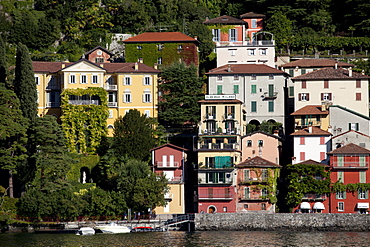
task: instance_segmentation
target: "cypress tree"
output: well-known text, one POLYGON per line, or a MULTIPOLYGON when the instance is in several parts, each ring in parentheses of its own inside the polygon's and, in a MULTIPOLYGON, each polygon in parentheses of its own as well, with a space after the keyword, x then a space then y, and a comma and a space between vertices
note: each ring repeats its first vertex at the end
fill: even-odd
POLYGON ((6 85, 6 75, 7 77, 6 62, 5 58, 6 54, 5 49, 5 44, 1 36, 0 37, 0 84, 6 85))
POLYGON ((22 111, 24 117, 30 120, 30 125, 33 126, 37 115, 37 94, 32 63, 29 53, 28 49, 24 44, 19 43, 17 48, 16 61, 15 75, 14 86, 14 90, 16 94, 20 101, 20 108, 22 111))

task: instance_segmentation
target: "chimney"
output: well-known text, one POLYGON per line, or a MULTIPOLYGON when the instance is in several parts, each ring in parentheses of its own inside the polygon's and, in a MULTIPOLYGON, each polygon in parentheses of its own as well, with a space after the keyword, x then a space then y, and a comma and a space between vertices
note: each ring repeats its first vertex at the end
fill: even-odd
POLYGON ((154 63, 154 69, 158 69, 158 64, 156 63, 154 63))
POLYGON ((100 67, 104 68, 104 64, 102 63, 101 62, 100 67))
POLYGON ((65 68, 65 64, 63 63, 61 65, 63 70, 65 68))
POLYGON ((227 72, 232 72, 230 64, 228 66, 227 72))
POLYGON ((338 63, 339 62, 335 61, 335 69, 338 69, 338 63))
POLYGON ((363 75, 365 75, 365 73, 363 69, 361 73, 363 75))
POLYGON ((327 109, 326 110, 326 106, 325 102, 322 102, 321 107, 321 111, 326 111, 327 109))
POLYGON ((308 133, 312 133, 312 126, 311 124, 308 128, 308 133))
POLYGON ((327 131, 332 134, 333 133, 332 130, 332 126, 330 125, 329 124, 328 129, 327 131))
POLYGON ((279 136, 279 130, 274 130, 273 133, 273 135, 278 136, 279 136))
POLYGON ((138 71, 138 62, 136 62, 134 66, 134 70, 137 71, 138 71))
POLYGON ((351 67, 347 70, 349 70, 349 77, 352 77, 352 67, 351 67))

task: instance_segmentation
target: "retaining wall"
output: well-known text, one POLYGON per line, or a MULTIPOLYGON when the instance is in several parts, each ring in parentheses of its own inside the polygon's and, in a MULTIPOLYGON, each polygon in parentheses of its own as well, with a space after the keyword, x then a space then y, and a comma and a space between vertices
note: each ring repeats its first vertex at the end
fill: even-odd
POLYGON ((370 231, 370 215, 354 214, 315 214, 317 213, 307 214, 281 213, 271 214, 254 214, 232 213, 217 213, 213 214, 196 214, 194 219, 195 225, 195 230, 202 231, 212 231, 216 230, 225 231, 244 231, 248 230, 265 231, 277 230, 298 231, 370 231))

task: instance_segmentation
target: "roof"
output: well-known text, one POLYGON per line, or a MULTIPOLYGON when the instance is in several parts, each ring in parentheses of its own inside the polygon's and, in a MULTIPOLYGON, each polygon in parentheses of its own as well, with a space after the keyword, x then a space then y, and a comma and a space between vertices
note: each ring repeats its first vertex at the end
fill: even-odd
POLYGON ((154 151, 160 149, 164 147, 169 147, 171 148, 176 149, 187 152, 190 150, 174 145, 170 143, 166 143, 168 144, 164 144, 160 146, 154 148, 149 151, 154 151))
POLYGON ((320 105, 307 105, 303 107, 296 111, 291 114, 289 114, 293 116, 298 115, 328 115, 329 113, 329 111, 328 110, 322 111, 322 106, 320 105))
POLYGON ((309 68, 330 67, 335 67, 335 63, 337 62, 338 63, 338 67, 354 67, 355 65, 348 63, 340 61, 336 61, 335 59, 301 59, 281 65, 280 66, 280 67, 287 68, 294 68, 298 67, 309 68))
POLYGON ((100 67, 105 70, 109 73, 159 73, 160 71, 142 63, 138 63, 138 70, 135 70, 135 63, 103 63, 97 64, 89 61, 85 59, 82 59, 74 63, 68 62, 44 62, 34 61, 32 62, 35 73, 39 72, 52 73, 56 73, 64 69, 80 62, 84 61, 96 66, 100 67))
POLYGON ((265 18, 265 15, 252 12, 250 12, 240 15, 240 18, 265 18))
POLYGON ((330 152, 327 153, 329 154, 370 154, 370 150, 367 149, 352 143, 350 143, 342 147, 336 149, 330 152))
POLYGON ((243 20, 232 17, 230 16, 225 15, 212 19, 204 21, 203 24, 236 24, 247 25, 247 22, 243 21, 243 20))
POLYGON ((276 74, 287 75, 285 72, 266 65, 264 64, 228 64, 216 68, 209 71, 207 74, 213 75, 214 74, 276 74))
POLYGON ((349 109, 345 107, 338 105, 331 105, 328 107, 330 107, 329 109, 333 107, 335 107, 343 110, 358 116, 365 119, 370 120, 370 117, 366 116, 355 111, 349 109))
POLYGON ((318 165, 328 167, 329 165, 315 161, 311 159, 298 163, 294 164, 295 165, 301 164, 310 165, 318 165))
POLYGON ((281 166, 275 163, 269 161, 259 156, 257 156, 252 158, 251 158, 244 161, 235 166, 237 168, 258 167, 265 168, 280 168, 281 166))
POLYGON ((242 138, 243 138, 257 134, 263 134, 267 136, 268 136, 281 140, 282 138, 277 135, 271 134, 261 131, 257 131, 253 132, 241 137, 242 138))
POLYGON ((312 126, 312 131, 313 132, 309 133, 309 129, 310 127, 305 128, 297 131, 291 134, 291 135, 296 136, 328 136, 333 135, 330 132, 326 131, 314 126, 312 126))
POLYGON ((87 55, 98 49, 99 49, 105 52, 106 53, 107 53, 112 56, 113 55, 115 55, 106 49, 100 46, 98 46, 86 52, 85 55, 87 55))
POLYGON ((363 133, 353 130, 349 130, 345 132, 337 135, 333 137, 332 136, 332 140, 336 139, 336 138, 340 137, 349 133, 353 133, 364 136, 368 138, 370 138, 370 136, 367 135, 363 133))
POLYGON ((147 43, 160 42, 158 43, 171 42, 175 43, 178 42, 192 42, 197 43, 199 42, 195 39, 191 37, 180 32, 146 32, 122 41, 124 43, 147 43))
POLYGON ((337 69, 333 68, 322 68, 302 75, 291 78, 293 80, 305 80, 326 79, 370 79, 370 76, 364 75, 360 73, 352 72, 352 76, 350 78, 349 74, 349 70, 340 68, 337 69))
POLYGON ((216 103, 224 103, 228 104, 228 103, 232 104, 230 103, 242 104, 243 102, 239 100, 235 99, 231 99, 229 100, 225 99, 221 100, 217 99, 217 100, 210 99, 208 100, 201 100, 197 102, 200 103, 211 103, 209 104, 216 103))

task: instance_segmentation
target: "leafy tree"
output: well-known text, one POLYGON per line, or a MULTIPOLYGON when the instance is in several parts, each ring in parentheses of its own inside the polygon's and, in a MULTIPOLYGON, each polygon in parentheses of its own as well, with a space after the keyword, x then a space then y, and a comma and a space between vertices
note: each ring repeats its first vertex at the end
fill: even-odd
POLYGON ((27 157, 26 152, 27 151, 25 147, 27 140, 26 134, 28 122, 22 115, 19 101, 13 91, 6 89, 4 84, 0 84, 0 168, 9 171, 9 196, 14 198, 13 181, 13 174, 16 174, 19 163, 24 161, 27 157))
POLYGON ((163 70, 161 74, 161 79, 162 81, 158 88, 163 92, 159 105, 159 118, 161 122, 171 125, 181 125, 187 122, 195 123, 199 120, 200 110, 198 102, 202 97, 202 91, 203 83, 197 75, 197 68, 193 65, 187 66, 183 63, 175 63, 163 70))
POLYGON ((199 58, 201 63, 205 61, 209 54, 211 54, 214 48, 214 43, 212 40, 213 36, 211 31, 207 26, 203 24, 199 21, 193 21, 195 22, 190 23, 188 27, 188 31, 189 35, 193 37, 197 36, 199 41, 200 41, 199 49, 199 53, 200 57, 199 58))
POLYGON ((6 52, 5 43, 1 36, 0 37, 0 84, 6 85, 7 67, 5 58, 6 56, 6 52))
POLYGON ((114 124, 113 143, 113 147, 117 155, 126 155, 130 158, 141 160, 148 160, 150 154, 149 150, 154 147, 156 141, 154 136, 154 132, 153 128, 152 121, 143 114, 141 114, 138 110, 134 109, 129 111, 124 117, 121 116, 117 118, 114 124))
POLYGON ((34 124, 37 113, 37 94, 32 64, 27 47, 19 42, 17 51, 16 64, 14 86, 14 90, 20 102, 20 108, 22 111, 24 117, 30 120, 31 127, 34 124))
POLYGON ((266 26, 266 31, 268 31, 274 34, 275 41, 278 48, 283 48, 283 47, 288 51, 289 51, 289 47, 292 41, 293 36, 292 29, 292 21, 285 16, 282 12, 277 12, 271 16, 267 21, 266 26))

